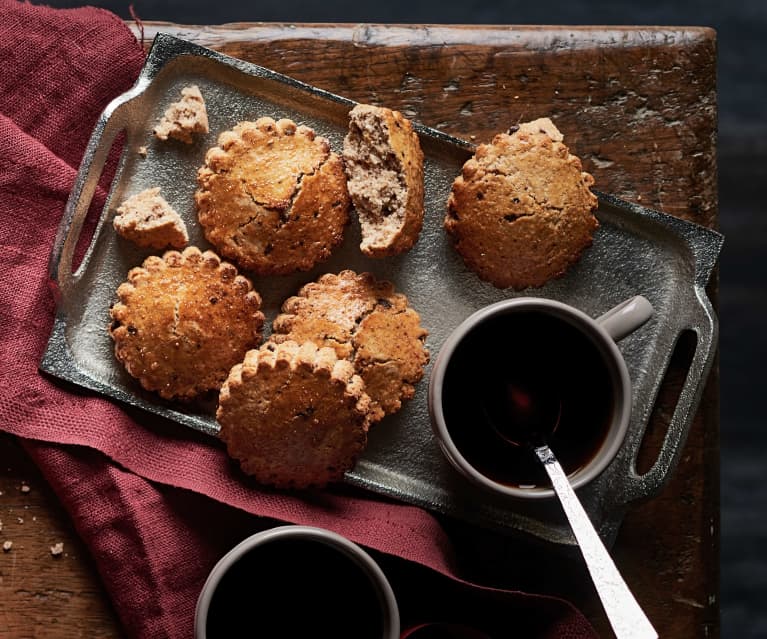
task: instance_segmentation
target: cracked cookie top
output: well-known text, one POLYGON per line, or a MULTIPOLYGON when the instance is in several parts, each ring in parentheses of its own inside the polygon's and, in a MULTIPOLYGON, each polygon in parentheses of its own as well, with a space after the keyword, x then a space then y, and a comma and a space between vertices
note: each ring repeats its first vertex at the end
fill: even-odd
POLYGON ((455 179, 448 202, 444 226, 468 268, 497 287, 518 289, 541 286, 551 279, 563 275, 591 243, 598 222, 593 213, 598 201, 590 190, 594 181, 591 175, 582 171, 581 161, 569 152, 560 133, 549 119, 543 118, 511 128, 509 133, 496 135, 491 144, 478 145, 474 156, 464 164, 461 175, 455 179))
POLYGON ((292 120, 263 117, 253 122, 242 122, 219 136, 218 145, 207 152, 204 166, 198 170, 198 189, 195 195, 199 219, 207 239, 227 258, 244 268, 262 275, 305 271, 329 257, 334 248, 341 243, 351 204, 341 158, 330 150, 329 142, 307 126, 297 126, 292 120))
POLYGON ((400 409, 403 401, 413 397, 415 390, 414 386, 422 377, 430 356, 424 344, 428 333, 420 324, 420 316, 408 303, 406 296, 397 292, 389 281, 378 280, 370 273, 358 274, 348 269, 336 274, 327 274, 301 288, 296 296, 288 298, 283 304, 281 314, 274 319, 270 342, 279 343, 289 340, 300 343, 311 341, 319 346, 332 348, 338 356, 351 361, 357 373, 364 381, 366 391, 372 400, 371 409, 375 421, 400 409))
POLYGON ((243 362, 233 368, 220 393, 217 420, 221 426, 220 437, 226 444, 230 456, 240 461, 242 469, 262 483, 280 488, 298 489, 322 486, 342 479, 345 472, 352 468, 366 446, 369 423, 369 398, 351 363, 338 357, 332 348, 319 348, 309 341, 303 344, 287 341, 280 344, 268 343, 257 350, 248 351, 243 362))
POLYGON ((130 269, 127 280, 117 288, 118 300, 110 310, 112 321, 109 332, 115 343, 115 355, 130 375, 137 379, 145 389, 156 392, 165 399, 191 399, 208 391, 219 389, 233 366, 242 361, 246 352, 261 343, 264 314, 260 311, 261 299, 248 279, 238 274, 234 266, 223 261, 212 251, 201 252, 197 247, 187 247, 183 252, 169 251, 162 256, 149 256, 140 267, 130 269))

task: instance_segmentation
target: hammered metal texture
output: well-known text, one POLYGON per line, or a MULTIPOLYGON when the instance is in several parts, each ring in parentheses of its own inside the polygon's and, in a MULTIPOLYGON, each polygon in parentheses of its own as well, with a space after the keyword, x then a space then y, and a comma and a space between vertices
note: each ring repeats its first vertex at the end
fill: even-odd
MULTIPOLYGON (((443 232, 442 222, 451 185, 474 146, 418 124, 425 155, 425 216, 423 233, 414 249, 402 256, 381 260, 366 259, 358 249, 360 233, 355 222, 348 228, 344 243, 329 260, 309 272, 281 277, 252 277, 263 298, 268 327, 284 299, 321 274, 348 268, 391 280, 421 314, 433 362, 449 332, 479 307, 516 295, 533 295, 564 301, 595 317, 636 293, 646 296, 656 309, 653 319, 618 344, 630 371, 634 393, 629 433, 617 458, 601 476, 578 492, 601 537, 611 544, 630 501, 655 495, 675 467, 716 349, 717 321, 704 290, 719 253, 723 237, 708 229, 601 194, 597 214, 601 224, 592 246, 566 276, 539 289, 511 293, 482 282, 466 268, 443 232), (697 349, 658 460, 649 472, 637 477, 634 463, 657 392, 679 335, 689 330, 697 335, 697 349)), ((111 226, 116 207, 127 197, 155 185, 189 225, 191 244, 208 248, 196 219, 193 197, 196 172, 219 133, 242 121, 262 116, 287 117, 310 126, 340 152, 352 102, 243 61, 162 34, 157 37, 141 75, 133 89, 109 104, 96 127, 68 203, 51 256, 51 283, 57 297, 58 315, 40 369, 58 377, 216 437, 215 406, 180 407, 143 392, 113 357, 113 346, 106 329, 117 286, 149 253, 117 238, 111 226), (158 141, 150 134, 154 124, 185 85, 198 84, 207 102, 211 132, 191 145, 158 141), (120 131, 126 135, 118 171, 85 258, 73 275, 71 258, 107 153, 120 131), (146 145, 146 158, 137 152, 146 145)), ((428 367, 413 399, 371 430, 368 450, 346 479, 351 484, 472 523, 572 546, 574 541, 556 500, 532 503, 494 497, 469 484, 448 465, 432 435, 427 406, 428 367)))

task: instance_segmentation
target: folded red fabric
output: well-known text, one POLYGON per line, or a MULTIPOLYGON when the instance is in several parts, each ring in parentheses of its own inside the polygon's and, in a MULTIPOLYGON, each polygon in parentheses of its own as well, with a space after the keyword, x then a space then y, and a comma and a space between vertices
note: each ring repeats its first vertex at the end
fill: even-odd
POLYGON ((527 637, 595 637, 594 631, 584 617, 568 603, 554 598, 481 588, 460 578, 452 553, 452 542, 438 520, 424 510, 344 489, 297 494, 266 491, 244 479, 217 441, 119 406, 99 396, 62 385, 39 374, 38 368, 56 309, 47 287, 47 264, 55 233, 93 125, 108 102, 133 84, 144 60, 142 48, 119 18, 98 8, 56 10, 9 0, 0 0, 0 59, 4 61, 0 84, 0 309, 3 329, 0 333, 0 428, 20 437, 65 506, 90 549, 129 637, 191 637, 194 605, 207 572, 228 549, 249 534, 278 522, 308 524, 332 529, 376 552, 399 588, 404 610, 417 621, 418 582, 445 593, 443 611, 460 609, 459 601, 482 601, 501 618, 500 606, 518 613, 515 621, 527 637))

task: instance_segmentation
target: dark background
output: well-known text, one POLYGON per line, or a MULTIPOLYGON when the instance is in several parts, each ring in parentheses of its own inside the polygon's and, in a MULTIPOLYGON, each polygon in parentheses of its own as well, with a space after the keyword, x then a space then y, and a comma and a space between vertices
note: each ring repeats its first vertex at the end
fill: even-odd
MULTIPOLYGON (((761 329, 767 317, 767 302, 764 283, 767 272, 762 244, 767 241, 767 215, 761 202, 761 191, 767 181, 767 64, 760 40, 767 31, 767 0, 742 0, 730 3, 712 0, 685 0, 673 3, 661 0, 645 0, 640 7, 628 0, 569 0, 536 0, 529 2, 510 0, 428 0, 390 0, 371 5, 359 0, 326 0, 315 4, 300 0, 281 0, 269 4, 231 0, 134 0, 134 12, 143 20, 164 20, 188 24, 213 24, 238 21, 363 22, 500 24, 566 24, 708 26, 717 29, 719 58, 718 71, 719 118, 718 155, 721 229, 726 239, 720 262, 721 472, 721 601, 723 638, 767 638, 767 554, 760 548, 767 540, 767 495, 764 448, 766 440, 758 404, 765 376, 761 367, 767 356, 767 332, 761 329)), ((110 9, 125 19, 130 17, 128 0, 98 0, 88 3, 110 9)), ((62 7, 86 4, 64 0, 50 0, 45 4, 62 7)))

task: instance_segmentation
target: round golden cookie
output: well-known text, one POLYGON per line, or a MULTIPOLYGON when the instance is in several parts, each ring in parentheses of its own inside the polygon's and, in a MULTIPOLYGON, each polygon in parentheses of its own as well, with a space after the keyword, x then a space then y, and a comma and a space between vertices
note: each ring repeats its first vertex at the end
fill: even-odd
POLYGON ((342 479, 345 472, 353 467, 366 446, 369 423, 369 398, 364 391, 364 384, 348 361, 338 358, 332 349, 318 347, 309 341, 301 345, 288 341, 278 345, 267 343, 259 349, 249 351, 242 364, 235 365, 221 390, 216 418, 221 426, 220 437, 226 444, 229 455, 240 462, 242 469, 262 483, 280 488, 297 489, 322 486, 342 479))
POLYGON ((556 128, 547 118, 520 125, 508 134, 497 134, 491 144, 478 145, 474 156, 465 163, 461 174, 453 183, 444 224, 465 264, 481 278, 500 288, 518 289, 541 286, 551 279, 563 275, 590 244, 598 223, 593 213, 598 200, 590 190, 594 178, 583 170, 580 160, 569 152, 556 128))
POLYGON ((350 201, 341 158, 330 150, 329 142, 305 126, 298 126, 290 120, 264 117, 252 122, 242 122, 219 136, 218 145, 207 152, 204 166, 198 170, 198 189, 195 195, 199 219, 206 237, 223 256, 258 274, 282 274, 307 270, 329 257, 334 248, 341 243, 349 219, 350 201))
POLYGON ((169 251, 162 256, 149 256, 142 266, 129 270, 128 279, 117 288, 118 301, 110 310, 112 321, 109 332, 115 343, 115 355, 130 375, 137 379, 143 387, 167 399, 191 399, 208 391, 219 389, 233 366, 242 360, 246 352, 261 343, 264 314, 260 311, 261 299, 247 278, 237 274, 235 266, 223 261, 212 251, 201 252, 197 247, 188 247, 183 252, 169 251))
POLYGON ((372 400, 371 407, 374 421, 399 410, 403 401, 411 398, 429 360, 429 353, 424 343, 428 333, 420 324, 420 316, 408 303, 406 296, 397 292, 389 281, 378 280, 370 273, 358 274, 348 269, 336 274, 327 274, 301 288, 297 295, 286 300, 274 321, 270 341, 277 343, 290 340, 300 343, 311 341, 321 346, 333 348, 337 355, 352 362, 357 373, 365 381, 365 390, 372 400))

